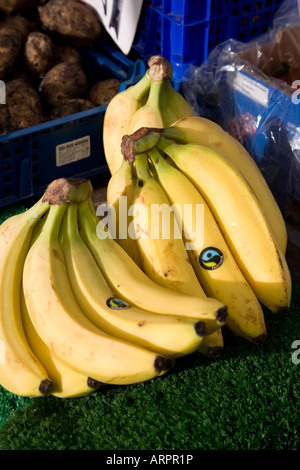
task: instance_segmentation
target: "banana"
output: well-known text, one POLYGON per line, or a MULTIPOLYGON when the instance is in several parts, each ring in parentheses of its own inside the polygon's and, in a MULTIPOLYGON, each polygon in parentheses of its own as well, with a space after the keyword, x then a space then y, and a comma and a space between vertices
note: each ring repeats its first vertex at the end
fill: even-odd
MULTIPOLYGON (((235 334, 256 343, 261 343, 266 338, 266 329, 263 312, 259 301, 240 270, 223 236, 213 215, 206 202, 194 185, 182 172, 168 163, 155 147, 148 153, 156 173, 157 180, 164 190, 175 212, 176 217, 182 229, 183 238, 188 248, 187 252, 190 258, 191 263, 206 294, 217 298, 228 306, 228 318, 226 324, 235 334), (203 217, 199 218, 198 208, 203 212, 203 217), (202 256, 207 252, 207 260, 202 256)), ((216 338, 216 341, 221 341, 221 338, 216 338)), ((207 342, 211 339, 207 337, 207 342)))
MULTIPOLYGON (((50 349, 37 333, 33 325, 29 315, 24 296, 23 285, 21 286, 21 316, 24 329, 27 340, 33 352, 43 365, 49 376, 53 384, 51 394, 59 398, 64 398, 85 396, 100 388, 100 383, 87 376, 72 369, 58 358, 50 349)), ((46 222, 48 213, 47 213, 34 226, 30 244, 30 247, 39 236, 46 222)))
POLYGON ((26 337, 33 351, 44 366, 52 380, 53 386, 51 394, 59 398, 65 398, 85 396, 100 388, 100 383, 92 379, 86 375, 80 373, 66 365, 66 364, 53 354, 51 350, 36 332, 36 331, 29 316, 22 289, 21 296, 21 304, 22 318, 26 337))
POLYGON ((150 173, 146 154, 139 154, 134 162, 137 178, 132 203, 133 221, 132 225, 135 237, 141 254, 143 269, 147 276, 155 282, 166 287, 188 295, 206 297, 190 262, 174 212, 171 208, 167 197, 160 185, 150 173))
POLYGON ((66 218, 63 223, 64 233, 63 246, 68 274, 75 297, 82 310, 91 321, 102 330, 113 336, 138 344, 165 356, 174 358, 194 352, 199 347, 206 332, 205 323, 191 319, 157 314, 136 308, 116 296, 105 280, 92 254, 81 238, 79 233, 77 219, 77 204, 72 204, 68 206, 66 218))
POLYGON ((119 385, 129 384, 148 380, 163 374, 173 366, 174 360, 164 358, 147 349, 119 339, 105 333, 91 322, 81 310, 74 296, 69 280, 60 241, 59 233, 63 217, 67 208, 67 202, 58 196, 59 204, 52 203, 44 226, 39 236, 30 248, 24 264, 23 275, 23 286, 26 305, 33 325, 38 334, 54 354, 72 368, 100 382, 119 385))
POLYGON ((149 91, 150 87, 150 81, 146 72, 143 78, 133 85, 115 95, 108 105, 104 114, 103 131, 103 143, 106 160, 109 169, 112 175, 117 171, 121 164, 123 159, 120 146, 121 144, 122 136, 128 132, 130 120, 141 106, 143 105, 143 100, 149 91))
POLYGON ((218 124, 208 119, 198 116, 189 116, 173 123, 170 128, 163 130, 164 136, 179 143, 197 143, 208 147, 221 153, 233 163, 243 175, 251 186, 259 201, 270 223, 282 251, 285 255, 287 244, 287 230, 283 216, 273 195, 263 175, 254 160, 241 143, 228 133, 223 130, 218 124))
MULTIPOLYGON (((162 97, 164 90, 164 85, 165 83, 163 79, 157 80, 150 79, 151 82, 149 94, 147 101, 142 107, 138 109, 131 119, 127 133, 131 134, 137 130, 142 127, 164 128, 168 124, 164 121, 161 108, 162 104, 162 97)), ((125 131, 123 135, 126 135, 125 131)))
POLYGON ((289 310, 291 298, 291 279, 289 269, 285 258, 279 246, 268 221, 253 191, 242 175, 232 163, 221 154, 200 144, 178 144, 169 140, 162 136, 157 144, 157 148, 166 153, 183 173, 193 182, 208 204, 239 267, 250 286, 261 303, 274 313, 278 313, 289 310))
POLYGON ((223 338, 222 329, 220 328, 213 333, 204 337, 204 339, 200 345, 199 350, 198 348, 199 353, 200 353, 206 356, 211 359, 215 359, 219 357, 223 353, 224 347, 224 342, 223 338))
POLYGON ((227 307, 217 299, 204 297, 188 296, 159 285, 150 279, 134 262, 113 238, 109 237, 102 222, 96 216, 91 200, 79 202, 78 211, 81 237, 91 251, 107 282, 116 294, 127 302, 141 309, 157 313, 196 319, 205 322, 208 335, 226 323, 227 316, 227 307))
MULTIPOLYGON (((172 101, 168 102, 168 95, 167 97, 169 87, 173 88, 172 87, 170 80, 168 80, 164 82, 160 98, 159 108, 162 119, 162 124, 164 128, 168 128, 169 127, 180 118, 178 116, 178 110, 176 113, 176 109, 174 109, 172 101), (172 106, 169 104, 172 103, 172 106)), ((174 104, 176 105, 175 101, 174 104)))
POLYGON ((114 211, 113 220, 115 224, 115 228, 116 232, 114 237, 119 244, 129 255, 139 267, 142 267, 140 253, 136 241, 128 236, 128 226, 132 220, 132 216, 129 215, 129 209, 132 203, 132 199, 134 187, 134 182, 132 172, 133 166, 123 159, 120 167, 109 179, 107 187, 107 202, 110 210, 114 211))
POLYGON ((15 215, 5 220, 0 227, 0 384, 9 391, 17 395, 31 397, 45 396, 51 392, 52 383, 45 369, 31 349, 25 335, 21 317, 20 302, 21 285, 23 264, 28 250, 33 227, 38 220, 49 208, 49 204, 41 199, 25 212, 15 215))
MULTIPOLYGON (((205 294, 193 269, 183 243, 180 232, 178 238, 175 238, 175 228, 177 224, 174 213, 169 206, 169 201, 164 192, 155 179, 149 174, 147 161, 145 155, 139 155, 135 162, 136 172, 138 180, 136 184, 136 201, 137 206, 133 205, 137 218, 134 217, 133 224, 137 238, 137 243, 141 252, 143 269, 150 279, 154 280, 158 284, 182 293, 188 295, 204 297, 205 294), (159 232, 154 240, 150 237, 152 225, 151 208, 154 206, 162 208, 162 220, 159 226, 159 232), (163 232, 165 226, 169 227, 169 236, 165 238, 163 232), (142 235, 145 231, 149 231, 146 239, 142 235), (139 203, 145 210, 139 211, 139 203)), ((200 352, 204 352, 213 351, 213 344, 216 340, 218 345, 220 340, 221 332, 217 331, 205 336, 200 346, 200 352)))
POLYGON ((164 91, 163 95, 164 101, 163 111, 167 113, 165 116, 165 121, 168 123, 166 127, 172 126, 176 121, 195 115, 192 107, 184 97, 181 93, 174 89, 169 79, 165 83, 164 91))

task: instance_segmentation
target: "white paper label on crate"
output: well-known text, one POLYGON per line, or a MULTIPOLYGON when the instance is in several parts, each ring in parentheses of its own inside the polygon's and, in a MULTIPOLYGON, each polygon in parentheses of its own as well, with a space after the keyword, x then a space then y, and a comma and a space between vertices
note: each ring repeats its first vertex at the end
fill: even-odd
POLYGON ((114 41, 124 54, 127 55, 131 49, 138 23, 142 6, 143 0, 133 0, 135 1, 127 0, 80 0, 90 5, 98 14, 104 27, 114 41))
POLYGON ((255 101, 265 106, 268 106, 269 100, 269 89, 263 85, 252 79, 240 73, 237 73, 233 83, 233 87, 238 91, 251 98, 255 101))
POLYGON ((91 155, 90 137, 88 134, 87 136, 71 141, 60 144, 56 146, 56 163, 57 167, 65 165, 87 158, 91 155))

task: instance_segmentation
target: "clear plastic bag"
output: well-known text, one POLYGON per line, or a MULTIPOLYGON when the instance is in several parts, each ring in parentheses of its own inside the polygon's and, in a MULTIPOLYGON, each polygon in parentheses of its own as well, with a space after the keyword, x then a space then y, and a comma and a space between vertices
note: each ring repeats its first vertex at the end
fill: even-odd
POLYGON ((213 49, 206 62, 197 67, 190 65, 182 83, 183 93, 192 106, 196 114, 215 121, 242 143, 252 156, 260 168, 274 195, 285 217, 288 217, 291 207, 300 206, 300 20, 297 0, 286 0, 278 10, 268 31, 250 42, 244 43, 231 38, 213 49))

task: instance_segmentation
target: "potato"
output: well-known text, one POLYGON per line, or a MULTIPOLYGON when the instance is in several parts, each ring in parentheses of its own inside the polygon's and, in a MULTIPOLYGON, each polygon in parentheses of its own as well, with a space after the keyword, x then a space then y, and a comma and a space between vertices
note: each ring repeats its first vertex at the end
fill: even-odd
POLYGON ((11 80, 6 83, 6 100, 9 116, 9 123, 10 131, 22 129, 41 123, 44 119, 43 117, 42 108, 39 96, 35 89, 28 83, 19 78, 14 80, 11 80))
POLYGON ((102 27, 98 18, 92 9, 80 1, 74 0, 49 0, 45 5, 38 7, 38 10, 41 23, 44 30, 53 36, 63 40, 69 44, 77 46, 92 46, 100 36, 102 31, 102 27))
POLYGON ((58 105, 63 100, 74 98, 84 98, 88 89, 88 80, 80 64, 73 62, 61 62, 50 69, 41 82, 39 88, 39 92, 45 104, 51 107, 58 105))
POLYGON ((15 66, 22 52, 22 34, 18 30, 11 26, 5 26, 0 29, 0 80, 5 80, 9 74, 15 66))
POLYGON ((42 4, 46 0, 0 0, 0 11, 5 11, 3 12, 10 13, 19 10, 27 8, 35 7, 42 4))
POLYGON ((54 45, 52 39, 46 34, 38 31, 34 31, 29 34, 25 43, 24 52, 25 61, 29 71, 38 77, 43 78, 46 74, 56 63, 56 55, 54 45))
POLYGON ((90 109, 94 108, 94 105, 89 101, 85 99, 77 98, 72 98, 74 99, 67 100, 61 103, 52 109, 47 116, 47 120, 51 120, 71 115, 72 114, 84 111, 90 109))
POLYGON ((88 95, 88 99, 96 106, 100 106, 107 105, 110 101, 118 92, 121 84, 121 80, 115 78, 111 79, 103 80, 97 82, 93 85, 89 91, 88 95))

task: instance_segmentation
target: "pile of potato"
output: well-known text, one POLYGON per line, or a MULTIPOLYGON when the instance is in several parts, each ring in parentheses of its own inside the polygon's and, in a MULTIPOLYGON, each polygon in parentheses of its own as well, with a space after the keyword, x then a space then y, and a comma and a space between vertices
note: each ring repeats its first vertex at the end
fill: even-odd
POLYGON ((6 104, 0 105, 0 135, 85 110, 98 106, 106 105, 119 90, 120 79, 92 80, 84 70, 82 58, 82 47, 96 47, 103 34, 102 26, 94 10, 79 0, 0 0, 0 80, 4 81, 6 88, 6 104))

